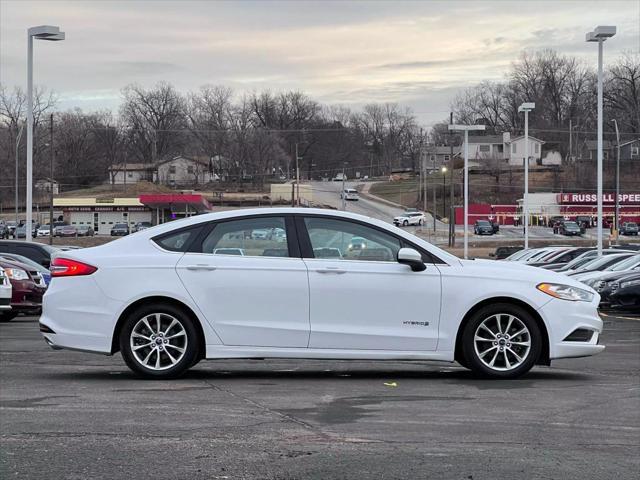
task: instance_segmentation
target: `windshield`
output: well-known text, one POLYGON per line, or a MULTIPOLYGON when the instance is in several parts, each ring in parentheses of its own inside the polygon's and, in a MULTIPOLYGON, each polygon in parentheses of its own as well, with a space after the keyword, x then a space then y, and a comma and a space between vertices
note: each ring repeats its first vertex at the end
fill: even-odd
POLYGON ((623 271, 631 269, 640 264, 640 255, 635 255, 627 259, 614 264, 605 270, 612 271, 623 271))
POLYGON ((491 226, 491 225, 488 221, 484 220, 480 220, 482 221, 477 221, 478 226, 479 225, 486 226, 491 226))
POLYGON ((596 270, 609 264, 616 263, 627 256, 609 255, 610 256, 605 256, 594 259, 589 262, 581 267, 582 270, 589 269, 594 269, 596 270))
POLYGON ((127 224, 122 223, 118 223, 114 225, 114 228, 127 228, 127 224))

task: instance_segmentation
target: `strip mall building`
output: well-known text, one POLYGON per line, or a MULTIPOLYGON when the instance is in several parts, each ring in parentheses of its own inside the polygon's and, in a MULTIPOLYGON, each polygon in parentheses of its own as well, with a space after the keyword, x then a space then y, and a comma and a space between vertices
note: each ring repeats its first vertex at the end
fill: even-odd
POLYGON ((54 198, 54 209, 56 213, 56 217, 61 214, 66 222, 72 225, 90 225, 96 234, 103 235, 110 235, 111 228, 117 223, 128 223, 131 229, 137 222, 150 222, 154 224, 162 223, 178 218, 185 217, 213 210, 211 206, 207 200, 200 194, 150 194, 137 197, 113 198, 75 197, 54 198))
MULTIPOLYGON (((578 217, 589 217, 595 225, 597 210, 597 193, 566 193, 530 193, 529 198, 530 225, 549 225, 549 218, 561 216, 566 220, 574 220, 578 217)), ((469 223, 471 224, 477 220, 493 220, 502 225, 522 224, 522 210, 523 202, 521 198, 516 205, 469 204, 469 223)), ((631 193, 620 193, 619 198, 619 207, 620 223, 627 222, 640 222, 640 193, 635 192, 631 193)), ((603 193, 603 209, 605 225, 613 224, 615 209, 615 193, 603 193)), ((456 224, 463 224, 463 208, 459 206, 456 210, 456 224)))

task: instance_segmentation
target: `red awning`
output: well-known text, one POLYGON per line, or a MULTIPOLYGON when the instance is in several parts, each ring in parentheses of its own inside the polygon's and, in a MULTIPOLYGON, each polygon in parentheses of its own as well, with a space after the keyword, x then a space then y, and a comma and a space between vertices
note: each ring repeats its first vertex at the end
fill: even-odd
POLYGON ((147 207, 155 209, 168 209, 174 211, 180 211, 193 210, 199 213, 212 210, 212 207, 205 197, 199 194, 144 194, 139 196, 139 201, 147 207))

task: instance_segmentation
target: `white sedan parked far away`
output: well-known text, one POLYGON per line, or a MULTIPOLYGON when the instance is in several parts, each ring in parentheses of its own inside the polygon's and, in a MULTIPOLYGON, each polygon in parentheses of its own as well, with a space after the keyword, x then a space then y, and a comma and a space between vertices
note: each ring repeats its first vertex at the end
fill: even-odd
POLYGON ((605 349, 598 341, 603 324, 597 313, 599 296, 594 290, 566 276, 514 262, 462 260, 392 225, 355 214, 317 209, 273 208, 211 213, 156 226, 97 247, 64 252, 54 258, 51 268, 53 278, 44 298, 40 329, 49 345, 110 355, 120 351, 127 365, 141 376, 156 378, 177 377, 202 359, 245 358, 281 358, 457 361, 481 375, 511 379, 527 372, 536 364, 549 364, 553 359, 594 355, 605 349), (284 231, 284 239, 262 233, 284 231))

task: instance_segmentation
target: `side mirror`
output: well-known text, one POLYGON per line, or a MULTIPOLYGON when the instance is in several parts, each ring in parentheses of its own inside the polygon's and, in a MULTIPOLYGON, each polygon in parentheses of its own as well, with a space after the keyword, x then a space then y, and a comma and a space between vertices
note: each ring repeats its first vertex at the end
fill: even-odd
POLYGON ((423 261, 420 253, 414 249, 410 248, 401 248, 398 252, 398 263, 405 264, 411 267, 411 270, 415 272, 423 271, 427 268, 423 261))

